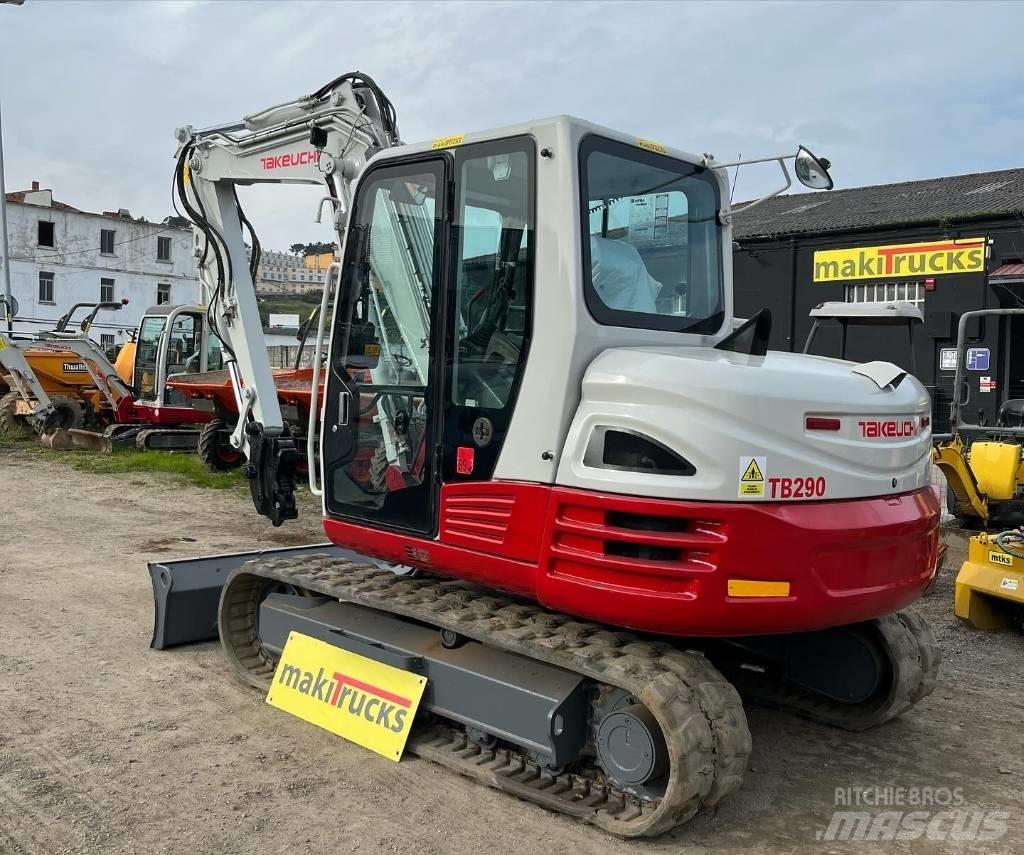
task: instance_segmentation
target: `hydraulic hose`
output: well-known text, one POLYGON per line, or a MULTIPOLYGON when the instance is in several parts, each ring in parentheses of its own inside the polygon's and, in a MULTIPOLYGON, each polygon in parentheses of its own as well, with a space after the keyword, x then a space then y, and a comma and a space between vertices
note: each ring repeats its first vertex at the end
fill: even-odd
POLYGON ((994 539, 996 543, 1002 551, 1016 558, 1024 559, 1024 551, 1021 547, 1024 542, 1024 532, 1019 528, 1001 532, 995 535, 994 539))

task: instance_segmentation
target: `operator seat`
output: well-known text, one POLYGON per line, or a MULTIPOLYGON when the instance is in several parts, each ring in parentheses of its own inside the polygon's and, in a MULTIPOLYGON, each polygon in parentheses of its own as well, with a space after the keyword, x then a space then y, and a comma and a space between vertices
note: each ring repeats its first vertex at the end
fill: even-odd
POLYGON ((625 241, 591 236, 591 261, 593 286, 601 300, 609 309, 657 314, 656 299, 662 288, 662 284, 650 276, 639 252, 633 245, 625 241))

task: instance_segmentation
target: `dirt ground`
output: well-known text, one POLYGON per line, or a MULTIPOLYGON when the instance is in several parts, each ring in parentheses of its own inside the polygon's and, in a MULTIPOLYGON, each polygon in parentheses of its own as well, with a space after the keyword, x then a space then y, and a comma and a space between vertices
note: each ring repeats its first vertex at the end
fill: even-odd
POLYGON ((744 787, 713 812, 656 841, 623 842, 410 757, 396 765, 274 709, 228 674, 217 643, 160 652, 149 649, 153 607, 146 561, 323 540, 317 510, 307 500, 301 520, 276 530, 253 513, 246 493, 181 486, 162 475, 90 475, 23 450, 0 451, 0 483, 4 484, 0 534, 0 853, 384 853, 737 852, 1024 852, 1024 696, 1021 691, 1024 638, 1012 633, 983 634, 967 630, 953 618, 951 604, 954 554, 934 593, 920 606, 939 634, 945 659, 939 689, 905 718, 871 733, 854 736, 763 709, 747 709, 755 746, 744 787), (966 808, 1010 812, 1005 834, 992 844, 918 839, 881 843, 828 842, 817 839, 833 815, 836 788, 960 787, 966 808))

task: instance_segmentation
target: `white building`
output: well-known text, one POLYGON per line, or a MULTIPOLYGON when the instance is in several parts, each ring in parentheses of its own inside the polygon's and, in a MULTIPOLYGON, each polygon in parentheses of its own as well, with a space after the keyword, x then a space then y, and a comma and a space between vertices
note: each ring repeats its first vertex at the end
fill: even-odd
POLYGON ((316 256, 307 259, 300 255, 269 250, 263 250, 255 284, 259 294, 298 294, 323 290, 326 273, 326 264, 319 266, 320 257, 316 256))
POLYGON ((143 222, 133 219, 127 211, 98 214, 85 212, 53 199, 52 192, 33 183, 32 190, 7 193, 8 229, 12 293, 20 305, 14 329, 25 332, 48 330, 76 303, 129 301, 119 311, 100 311, 91 330, 91 337, 105 347, 125 341, 150 306, 164 303, 183 304, 200 301, 200 288, 192 245, 192 230, 175 225, 143 222))

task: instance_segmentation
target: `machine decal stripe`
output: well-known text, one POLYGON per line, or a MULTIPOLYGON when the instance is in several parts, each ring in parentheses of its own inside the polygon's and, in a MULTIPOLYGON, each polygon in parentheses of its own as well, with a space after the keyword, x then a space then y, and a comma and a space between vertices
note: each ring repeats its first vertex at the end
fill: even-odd
POLYGON ((876 249, 878 254, 884 256, 899 254, 913 254, 947 250, 952 250, 976 248, 982 246, 984 242, 979 240, 969 242, 919 245, 909 244, 876 249))
POLYGON ((408 708, 412 705, 410 700, 373 685, 342 674, 336 674, 339 690, 344 684, 364 692, 374 695, 397 705, 408 708))

